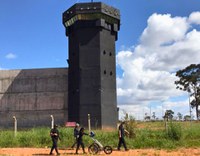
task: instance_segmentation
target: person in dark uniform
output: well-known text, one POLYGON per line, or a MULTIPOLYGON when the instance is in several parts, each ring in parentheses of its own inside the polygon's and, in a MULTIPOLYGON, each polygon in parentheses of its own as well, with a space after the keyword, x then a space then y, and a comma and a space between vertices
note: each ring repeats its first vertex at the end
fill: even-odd
POLYGON ((74 147, 77 143, 78 138, 79 134, 79 124, 77 122, 74 128, 74 135, 75 141, 71 148, 75 148, 74 147))
POLYGON ((125 133, 129 134, 129 132, 128 131, 124 129, 124 126, 125 122, 122 122, 119 126, 118 131, 119 137, 118 148, 119 151, 122 143, 126 151, 128 150, 127 146, 126 145, 125 138, 124 140, 125 134, 125 133))
POLYGON ((58 139, 60 139, 59 134, 59 132, 57 128, 59 126, 55 125, 54 124, 54 128, 52 130, 51 128, 50 135, 52 139, 52 147, 50 153, 50 155, 54 154, 52 153, 54 149, 55 149, 55 150, 58 156, 59 155, 60 155, 58 151, 57 146, 58 139))
POLYGON ((76 153, 74 154, 78 154, 78 151, 81 144, 81 146, 84 154, 85 152, 86 154, 84 147, 83 140, 82 139, 83 135, 89 135, 86 133, 84 133, 84 128, 82 127, 79 132, 78 136, 77 143, 76 153))

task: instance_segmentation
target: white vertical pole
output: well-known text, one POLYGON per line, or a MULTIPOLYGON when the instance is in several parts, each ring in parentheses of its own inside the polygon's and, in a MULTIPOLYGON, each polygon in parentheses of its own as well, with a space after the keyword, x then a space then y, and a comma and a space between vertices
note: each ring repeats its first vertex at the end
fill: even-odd
POLYGON ((190 98, 190 94, 188 95, 189 97, 189 109, 190 119, 190 123, 192 119, 191 112, 191 106, 190 101, 191 103, 190 98))
POLYGON ((162 118, 164 121, 163 115, 164 117, 163 108, 163 101, 162 104, 162 118))
POLYGON ((51 119, 51 127, 53 130, 54 126, 54 119, 53 115, 50 115, 51 119))
POLYGON ((150 122, 152 119, 152 115, 151 104, 150 107, 150 122))
POLYGON ((17 133, 17 120, 15 116, 13 116, 14 122, 14 137, 16 137, 17 133))
POLYGON ((91 131, 91 127, 90 118, 90 114, 88 114, 88 124, 89 134, 91 131))

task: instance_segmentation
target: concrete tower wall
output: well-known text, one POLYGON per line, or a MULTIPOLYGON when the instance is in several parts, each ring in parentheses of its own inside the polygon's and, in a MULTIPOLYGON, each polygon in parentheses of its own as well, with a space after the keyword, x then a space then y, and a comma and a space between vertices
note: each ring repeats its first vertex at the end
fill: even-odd
POLYGON ((68 101, 69 107, 69 121, 77 121, 82 125, 87 126, 87 115, 91 114, 91 126, 104 129, 111 128, 115 128, 117 124, 117 108, 116 85, 115 41, 116 41, 118 37, 117 33, 120 28, 120 14, 119 10, 100 2, 96 2, 92 3, 77 3, 63 13, 63 23, 66 29, 66 34, 69 39, 69 77, 69 97, 68 101))
POLYGON ((13 116, 16 116, 18 123, 18 127, 48 126, 52 125, 50 115, 53 115, 56 123, 59 124, 64 124, 68 119, 68 106, 67 102, 68 96, 68 68, 53 68, 51 69, 39 69, 17 70, 4 70, 0 71, 0 123, 0 127, 5 128, 12 127, 13 123, 13 116))

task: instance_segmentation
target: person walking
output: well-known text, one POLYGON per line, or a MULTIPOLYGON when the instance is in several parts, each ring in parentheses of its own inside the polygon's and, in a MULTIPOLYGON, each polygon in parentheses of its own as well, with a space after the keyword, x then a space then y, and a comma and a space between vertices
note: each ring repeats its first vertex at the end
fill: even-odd
POLYGON ((88 135, 88 134, 84 132, 84 128, 82 127, 79 132, 78 136, 77 143, 76 153, 74 154, 78 154, 78 151, 81 144, 81 146, 84 154, 85 152, 86 154, 84 147, 83 140, 82 139, 83 135, 88 135))
POLYGON ((79 124, 77 122, 74 128, 74 144, 71 146, 72 150, 77 143, 78 138, 79 134, 79 124))
POLYGON ((118 149, 119 151, 122 144, 123 144, 125 150, 127 151, 128 149, 126 145, 125 138, 124 140, 125 134, 125 133, 129 134, 129 132, 128 131, 124 129, 124 126, 125 122, 124 121, 120 123, 122 124, 119 125, 118 131, 119 139, 118 145, 118 149))
POLYGON ((57 145, 58 139, 60 139, 59 134, 59 132, 57 128, 59 126, 55 125, 54 124, 54 128, 52 130, 51 128, 50 135, 52 139, 52 147, 50 153, 51 156, 53 153, 54 148, 55 150, 58 156, 59 155, 61 154, 58 152, 57 145))

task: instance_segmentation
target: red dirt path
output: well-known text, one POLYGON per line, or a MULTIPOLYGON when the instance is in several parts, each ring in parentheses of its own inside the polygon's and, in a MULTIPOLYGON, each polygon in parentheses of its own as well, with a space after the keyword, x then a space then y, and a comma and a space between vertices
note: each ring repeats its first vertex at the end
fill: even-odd
MULTIPOLYGON (((135 149, 127 151, 113 151, 113 153, 109 155, 112 156, 200 156, 200 148, 191 148, 189 149, 168 150, 164 150, 148 149, 135 149)), ((0 156, 35 156, 42 156, 49 155, 49 153, 50 149, 46 148, 0 148, 0 156)), ((74 156, 75 150, 59 150, 59 151, 61 154, 61 156, 74 156)), ((78 155, 91 155, 89 154, 82 154, 82 150, 80 150, 78 155)), ((101 156, 105 156, 106 155, 102 152, 99 154, 97 155, 101 156)), ((54 155, 56 155, 55 153, 54 155)))

